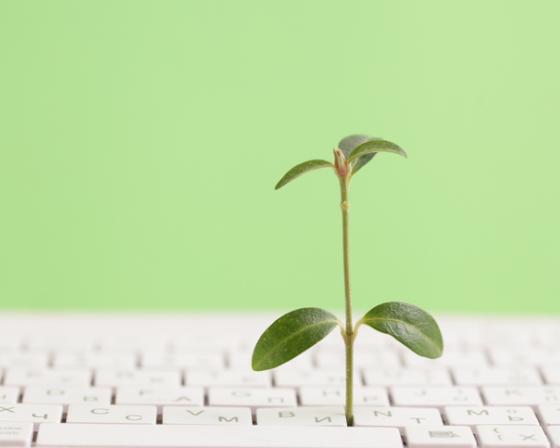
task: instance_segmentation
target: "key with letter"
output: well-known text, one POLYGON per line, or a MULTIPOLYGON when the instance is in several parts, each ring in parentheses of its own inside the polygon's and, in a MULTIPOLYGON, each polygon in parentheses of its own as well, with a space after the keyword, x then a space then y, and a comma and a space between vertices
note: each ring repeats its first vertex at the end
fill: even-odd
POLYGON ((68 408, 67 423, 101 423, 124 424, 156 424, 156 406, 137 406, 115 405, 102 406, 98 405, 70 405, 68 408))
MULTIPOLYGON (((344 387, 300 387, 300 400, 302 406, 329 406, 344 405, 345 393, 344 387)), ((389 406, 389 399, 386 390, 380 387, 359 387, 354 392, 354 403, 358 405, 383 406, 389 406)))
POLYGON ((117 369, 99 369, 95 376, 95 382, 96 386, 101 386, 114 387, 135 385, 148 387, 159 386, 177 387, 181 385, 181 376, 178 370, 167 370, 163 371, 147 370, 117 369))
POLYGON ((246 407, 205 407, 183 406, 165 406, 163 409, 163 424, 178 425, 252 425, 252 416, 251 409, 246 407))
POLYGON ((257 425, 290 426, 346 426, 347 424, 343 405, 331 407, 327 406, 320 406, 318 407, 280 408, 263 408, 256 410, 257 425))
POLYGON ((355 426, 365 426, 398 427, 401 431, 408 426, 439 426, 443 424, 440 414, 437 409, 429 408, 384 407, 373 407, 359 406, 355 408, 354 417, 354 422, 355 426))
POLYGON ((116 404, 125 405, 155 405, 159 406, 168 405, 187 405, 202 406, 204 403, 204 390, 200 387, 130 387, 122 387, 117 389, 116 398, 116 404))
POLYGON ((56 423, 61 421, 63 409, 62 406, 56 405, 42 405, 20 404, 0 404, 0 422, 10 423, 15 422, 19 423, 24 422, 34 423, 36 425, 40 423, 56 423))
POLYGON ((97 388, 87 387, 83 388, 69 387, 30 386, 25 389, 23 397, 23 403, 36 404, 57 404, 65 406, 72 404, 86 404, 107 405, 111 404, 111 398, 112 394, 110 388, 97 388))
POLYGON ((548 440, 542 429, 538 426, 502 426, 482 425, 475 428, 477 434, 482 448, 548 448, 550 445, 548 440))
POLYGON ((242 406, 255 408, 261 407, 297 406, 295 391, 293 389, 281 388, 209 388, 209 406, 242 406))
POLYGON ((540 425, 531 407, 528 407, 468 406, 452 406, 450 407, 445 407, 444 411, 447 421, 451 425, 463 425, 473 427, 479 425, 540 425))
POLYGON ((462 387, 457 386, 453 387, 395 387, 391 389, 391 393, 394 405, 399 406, 406 406, 439 407, 455 405, 483 405, 480 396, 476 388, 472 387, 462 387))

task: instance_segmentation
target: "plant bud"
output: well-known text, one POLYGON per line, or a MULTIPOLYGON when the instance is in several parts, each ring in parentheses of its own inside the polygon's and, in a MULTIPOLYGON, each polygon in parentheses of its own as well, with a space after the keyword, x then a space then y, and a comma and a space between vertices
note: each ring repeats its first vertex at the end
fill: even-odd
POLYGON ((338 174, 341 178, 345 178, 349 171, 349 165, 344 154, 339 148, 334 150, 334 154, 335 162, 334 161, 335 168, 338 174))

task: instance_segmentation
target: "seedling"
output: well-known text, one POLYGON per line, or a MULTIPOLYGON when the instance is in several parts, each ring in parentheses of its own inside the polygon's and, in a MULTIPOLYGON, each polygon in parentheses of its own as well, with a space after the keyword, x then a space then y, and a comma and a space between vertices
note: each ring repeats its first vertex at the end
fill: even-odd
POLYGON ((252 367, 256 372, 275 368, 296 357, 325 338, 335 327, 339 326, 345 347, 346 399, 345 404, 345 412, 348 425, 353 425, 353 345, 359 329, 363 324, 391 336, 418 355, 428 358, 438 358, 443 353, 443 342, 440 330, 435 320, 428 313, 413 305, 400 302, 388 302, 375 306, 354 324, 352 314, 349 250, 349 185, 352 177, 378 153, 387 152, 407 157, 405 151, 395 144, 385 140, 361 135, 352 135, 341 140, 334 152, 334 163, 323 160, 310 160, 294 166, 280 179, 275 188, 279 189, 301 175, 310 171, 323 168, 332 168, 339 181, 341 196, 343 254, 344 289, 345 295, 345 323, 341 322, 334 314, 319 308, 301 308, 285 314, 272 323, 259 338, 252 355, 252 367))

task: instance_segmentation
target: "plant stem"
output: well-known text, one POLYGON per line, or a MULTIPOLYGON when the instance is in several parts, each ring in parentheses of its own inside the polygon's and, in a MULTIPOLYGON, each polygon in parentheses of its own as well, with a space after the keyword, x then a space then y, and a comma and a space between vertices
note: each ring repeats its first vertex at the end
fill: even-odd
POLYGON ((346 398, 345 409, 347 424, 353 427, 353 351, 354 333, 352 317, 351 289, 350 284, 349 247, 349 213, 348 190, 348 184, 349 178, 346 176, 340 178, 343 241, 344 290, 345 292, 345 330, 344 334, 346 367, 346 398))

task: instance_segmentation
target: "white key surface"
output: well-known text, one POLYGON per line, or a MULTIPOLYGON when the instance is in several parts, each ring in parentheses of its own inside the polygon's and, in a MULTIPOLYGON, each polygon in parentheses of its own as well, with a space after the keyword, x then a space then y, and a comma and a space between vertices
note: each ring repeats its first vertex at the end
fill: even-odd
POLYGON ((538 426, 508 426, 486 425, 476 426, 475 432, 477 433, 481 448, 549 448, 550 444, 543 430, 538 426))
POLYGON ((22 404, 0 404, 0 422, 9 423, 15 422, 20 423, 24 422, 31 423, 36 425, 40 423, 56 423, 61 421, 63 410, 62 406, 56 405, 44 405, 22 404))
POLYGON ((537 407, 538 411, 538 414, 541 420, 544 425, 560 425, 560 405, 541 405, 537 407))
POLYGON ((179 405, 202 406, 204 403, 204 390, 200 387, 118 387, 116 393, 116 404, 125 405, 155 405, 159 406, 170 405, 179 405))
POLYGON ((305 448, 402 448, 402 441, 398 430, 394 428, 350 428, 328 427, 292 427, 288 432, 285 427, 267 426, 224 426, 219 428, 202 425, 191 426, 181 425, 166 425, 140 426, 126 425, 64 424, 54 425, 41 425, 38 435, 37 444, 42 447, 56 447, 75 448, 79 447, 152 448, 284 448, 292 447, 305 448))
POLYGON ((31 423, 0 422, 0 447, 29 447, 31 444, 33 436, 33 424, 31 423))
POLYGON ((284 388, 225 388, 215 387, 209 389, 208 400, 210 406, 236 406, 251 407, 253 408, 260 407, 297 406, 296 395, 294 389, 284 388))
POLYGON ((473 387, 454 386, 452 387, 404 387, 398 386, 391 388, 391 395, 393 400, 393 404, 397 406, 417 406, 426 407, 430 406, 439 407, 455 405, 483 405, 482 401, 477 389, 473 387))
POLYGON ((539 405, 552 404, 560 404, 560 387, 551 386, 535 387, 518 387, 512 386, 510 387, 482 387, 482 393, 486 403, 489 405, 504 406, 512 405, 513 406, 531 406, 535 407, 539 405))
POLYGON ((406 427, 411 426, 442 426, 443 424, 441 416, 437 409, 431 408, 382 407, 371 407, 357 406, 354 412, 354 422, 355 426, 396 427, 402 430, 406 427))
POLYGON ((185 406, 165 406, 163 409, 163 424, 178 425, 244 425, 248 426, 252 425, 252 413, 250 408, 244 407, 207 407, 185 406))
POLYGON ((364 382, 368 386, 452 386, 452 381, 448 371, 444 368, 433 368, 429 369, 423 368, 379 368, 374 367, 363 369, 364 382))
MULTIPOLYGON (((343 405, 345 401, 345 391, 344 387, 302 387, 299 389, 300 403, 303 406, 328 406, 343 405)), ((377 387, 360 387, 354 390, 354 402, 356 405, 387 406, 390 404, 387 392, 385 388, 377 387)))
POLYGON ((343 406, 320 406, 318 407, 280 408, 265 408, 257 409, 256 414, 257 425, 288 426, 347 426, 344 408, 343 406))
POLYGON ((95 386, 117 387, 121 386, 140 385, 150 387, 158 386, 159 387, 177 387, 181 385, 181 375, 179 370, 168 370, 160 371, 154 370, 118 369, 98 369, 95 376, 95 386))
POLYGON ((185 376, 185 383, 189 386, 200 386, 213 387, 217 386, 228 387, 272 387, 272 382, 271 373, 267 371, 263 372, 252 372, 240 370, 208 369, 189 369, 185 376))
POLYGON ((112 394, 111 389, 107 388, 87 387, 71 387, 49 386, 31 386, 25 388, 22 402, 30 404, 58 404, 62 405, 77 404, 84 404, 107 405, 111 404, 112 394))
POLYGON ((101 405, 70 405, 68 408, 67 423, 100 423, 123 424, 156 424, 157 410, 155 406, 147 406, 109 405, 105 406, 101 405))
POLYGON ((449 426, 441 427, 435 426, 431 427, 415 426, 409 426, 405 428, 405 435, 408 448, 476 448, 477 444, 476 440, 470 428, 465 426, 449 426))
POLYGON ((92 376, 90 370, 55 370, 44 368, 35 369, 31 368, 15 368, 8 369, 5 375, 4 384, 9 385, 23 386, 42 385, 52 385, 67 386, 86 387, 90 386, 92 376))
POLYGON ((532 408, 528 407, 496 406, 453 406, 451 407, 445 407, 444 412, 447 422, 451 425, 463 425, 473 427, 479 425, 540 425, 532 408))
POLYGON ((488 367, 465 367, 453 368, 452 373, 457 385, 466 386, 476 386, 480 385, 493 386, 529 386, 543 384, 536 368, 530 366, 488 367))
POLYGON ((19 388, 15 386, 0 386, 0 403, 16 403, 18 402, 19 394, 19 388))

